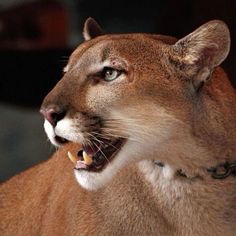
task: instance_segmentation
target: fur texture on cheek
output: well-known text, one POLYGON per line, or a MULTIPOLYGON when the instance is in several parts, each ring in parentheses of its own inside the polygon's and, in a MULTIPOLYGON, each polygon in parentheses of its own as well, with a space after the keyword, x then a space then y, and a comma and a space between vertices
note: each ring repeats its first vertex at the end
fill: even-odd
POLYGON ((105 127, 105 129, 109 134, 109 130, 113 134, 117 132, 117 136, 119 135, 127 137, 131 140, 142 146, 146 145, 150 146, 160 144, 164 142, 171 137, 177 125, 182 125, 182 122, 174 117, 173 115, 168 113, 165 109, 151 104, 147 104, 139 107, 126 108, 122 110, 113 111, 111 114, 111 118, 107 120, 107 131, 105 127))
POLYGON ((98 85, 89 87, 87 91, 86 92, 85 100, 86 108, 87 106, 90 110, 90 111, 100 115, 104 117, 104 113, 110 113, 124 98, 126 92, 127 94, 127 90, 124 88, 123 83, 125 83, 125 76, 122 75, 114 81, 110 82, 101 81, 98 85))

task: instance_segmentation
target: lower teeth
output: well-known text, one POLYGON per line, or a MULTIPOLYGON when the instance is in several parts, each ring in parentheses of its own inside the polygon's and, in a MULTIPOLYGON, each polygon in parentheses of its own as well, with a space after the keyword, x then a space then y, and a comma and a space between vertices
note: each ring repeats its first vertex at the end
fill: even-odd
POLYGON ((93 161, 92 156, 88 155, 84 150, 83 153, 84 163, 89 166, 90 165, 94 162, 93 161))
POLYGON ((74 156, 70 153, 72 152, 69 152, 67 153, 69 158, 74 164, 78 161, 77 157, 74 156))

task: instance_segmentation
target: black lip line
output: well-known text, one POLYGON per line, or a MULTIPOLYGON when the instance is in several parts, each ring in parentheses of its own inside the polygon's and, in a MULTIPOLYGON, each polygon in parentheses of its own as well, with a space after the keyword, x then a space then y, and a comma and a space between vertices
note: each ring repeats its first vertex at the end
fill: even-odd
POLYGON ((57 135, 55 135, 54 139, 56 142, 57 143, 60 145, 62 145, 69 142, 70 141, 66 139, 57 135))

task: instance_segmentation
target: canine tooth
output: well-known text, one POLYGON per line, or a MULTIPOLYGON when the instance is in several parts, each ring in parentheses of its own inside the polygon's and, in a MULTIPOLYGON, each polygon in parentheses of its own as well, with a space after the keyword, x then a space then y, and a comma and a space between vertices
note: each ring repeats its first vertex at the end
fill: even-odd
POLYGON ((93 161, 92 156, 89 156, 84 150, 83 153, 84 163, 89 166, 90 165, 94 162, 93 161))
POLYGON ((68 153, 68 157, 75 165, 79 159, 73 155, 72 156, 71 152, 68 151, 67 155, 68 153))

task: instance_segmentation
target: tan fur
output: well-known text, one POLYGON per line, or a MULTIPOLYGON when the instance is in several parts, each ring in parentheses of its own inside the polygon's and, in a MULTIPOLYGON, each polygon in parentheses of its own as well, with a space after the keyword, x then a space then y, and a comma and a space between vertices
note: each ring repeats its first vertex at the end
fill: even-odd
MULTIPOLYGON (((87 41, 78 47, 71 56, 63 78, 44 100, 43 107, 57 106, 67 111, 67 117, 73 122, 75 133, 73 141, 60 148, 50 160, 14 177, 0 187, 0 235, 142 235, 199 236, 234 236, 236 232, 236 176, 231 176, 223 180, 214 180, 206 169, 226 161, 236 162, 236 94, 223 70, 216 66, 224 60, 228 53, 230 40, 227 28, 220 20, 207 23, 201 28, 176 43, 175 39, 166 36, 142 34, 104 35, 90 39, 89 25, 97 25, 87 21, 85 33, 87 41), (130 141, 123 147, 119 159, 125 158, 126 162, 104 186, 92 191, 85 190, 76 182, 73 172, 73 166, 66 157, 67 151, 76 152, 80 138, 75 135, 79 132, 86 140, 92 126, 91 115, 103 117, 108 128, 103 132, 109 132, 115 135, 127 137, 130 141), (97 70, 108 60, 113 67, 126 71, 117 80, 107 83, 98 78, 97 70), (160 167, 154 164, 153 160, 163 162, 165 167, 160 167), (181 169, 186 177, 177 173, 181 169), (193 43, 192 39, 202 44, 193 43), (207 39, 208 43, 203 42, 207 39)), ((99 29, 94 30, 99 35, 99 29)))

